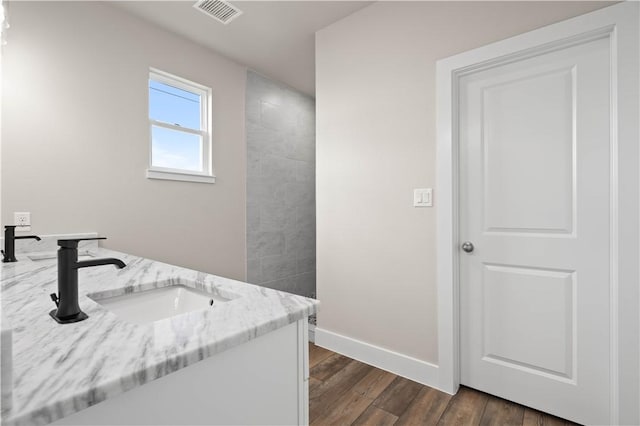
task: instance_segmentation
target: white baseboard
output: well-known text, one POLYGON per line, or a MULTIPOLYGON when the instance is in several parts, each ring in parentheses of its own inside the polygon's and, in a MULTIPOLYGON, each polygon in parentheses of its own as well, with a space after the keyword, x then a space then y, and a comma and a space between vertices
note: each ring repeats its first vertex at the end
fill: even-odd
POLYGON ((310 342, 315 343, 315 332, 316 326, 312 324, 309 324, 308 327, 308 337, 310 342))
POLYGON ((338 334, 316 327, 314 331, 316 344, 330 350, 417 382, 434 388, 439 389, 439 375, 438 366, 427 362, 364 342, 338 334))

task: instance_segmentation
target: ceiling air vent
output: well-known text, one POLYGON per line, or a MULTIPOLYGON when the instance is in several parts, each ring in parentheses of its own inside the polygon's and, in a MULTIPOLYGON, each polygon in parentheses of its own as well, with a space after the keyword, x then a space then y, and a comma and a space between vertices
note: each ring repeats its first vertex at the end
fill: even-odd
POLYGON ((219 0, 200 0, 195 3, 193 7, 224 24, 227 24, 237 17, 241 15, 243 12, 236 7, 225 1, 219 0))

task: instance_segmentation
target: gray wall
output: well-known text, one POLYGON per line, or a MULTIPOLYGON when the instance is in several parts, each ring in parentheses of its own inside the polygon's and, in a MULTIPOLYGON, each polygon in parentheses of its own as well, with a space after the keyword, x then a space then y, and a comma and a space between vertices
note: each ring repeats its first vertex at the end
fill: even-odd
POLYGON ((270 80, 252 71, 247 72, 246 103, 247 177, 247 278, 249 282, 310 297, 315 297, 315 106, 312 98, 270 80))
POLYGON ((14 211, 32 212, 32 232, 43 234, 73 233, 94 231, 107 236, 106 247, 237 279, 245 279, 246 258, 245 217, 246 160, 244 124, 246 68, 182 38, 102 2, 11 2, 8 15, 11 23, 2 57, 2 217, 5 223, 12 221, 14 211), (149 162, 148 79, 149 67, 155 67, 211 87, 213 92, 213 159, 217 180, 215 184, 152 180, 144 177, 149 162))

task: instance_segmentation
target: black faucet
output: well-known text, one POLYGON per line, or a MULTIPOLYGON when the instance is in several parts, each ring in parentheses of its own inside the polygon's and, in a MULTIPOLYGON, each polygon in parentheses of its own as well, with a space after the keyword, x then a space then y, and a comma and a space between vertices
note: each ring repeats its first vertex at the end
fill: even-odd
POLYGON ((90 260, 78 261, 78 245, 79 241, 90 240, 98 240, 107 239, 104 237, 67 239, 58 240, 59 249, 58 254, 58 296, 54 293, 50 294, 51 299, 56 303, 57 308, 49 312, 50 316, 60 324, 72 323, 81 321, 87 319, 88 315, 81 311, 78 302, 78 269, 85 267, 99 266, 112 264, 119 268, 123 268, 127 265, 120 260, 115 258, 92 259, 90 260))
POLYGON ((35 239, 40 242, 41 238, 35 235, 29 236, 15 236, 15 225, 5 225, 4 242, 5 248, 1 251, 3 255, 2 262, 17 262, 15 255, 15 239, 35 239))

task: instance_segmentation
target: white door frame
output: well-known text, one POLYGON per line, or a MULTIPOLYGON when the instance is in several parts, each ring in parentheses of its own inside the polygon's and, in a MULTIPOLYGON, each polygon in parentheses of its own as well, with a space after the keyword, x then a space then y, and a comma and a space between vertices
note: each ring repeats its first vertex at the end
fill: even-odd
POLYGON ((437 66, 437 212, 438 221, 437 254, 439 388, 454 394, 460 385, 459 342, 459 308, 458 163, 457 121, 458 117, 458 82, 462 75, 540 54, 575 43, 595 38, 609 38, 611 45, 611 124, 611 195, 610 202, 611 224, 610 268, 611 274, 611 365, 610 402, 611 424, 640 423, 638 382, 640 378, 640 330, 639 251, 640 150, 639 112, 638 100, 640 93, 638 78, 639 72, 638 20, 640 4, 633 2, 625 2, 466 52, 438 61, 437 66))

